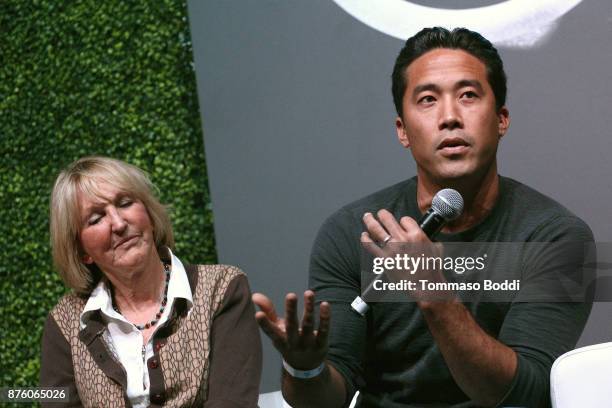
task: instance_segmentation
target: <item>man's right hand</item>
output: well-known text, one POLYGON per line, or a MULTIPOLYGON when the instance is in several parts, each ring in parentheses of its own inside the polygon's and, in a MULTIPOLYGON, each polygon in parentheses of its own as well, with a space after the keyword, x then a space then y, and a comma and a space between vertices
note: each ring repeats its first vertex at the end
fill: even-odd
POLYGON ((304 312, 300 326, 297 316, 297 295, 293 293, 287 294, 285 298, 285 318, 279 318, 271 300, 261 293, 252 294, 252 300, 261 310, 255 313, 255 317, 258 323, 288 364, 292 367, 299 370, 310 370, 319 366, 324 362, 328 348, 328 336, 330 320, 330 305, 326 302, 321 302, 318 331, 314 329, 314 308, 315 296, 313 291, 307 290, 304 294, 304 312))

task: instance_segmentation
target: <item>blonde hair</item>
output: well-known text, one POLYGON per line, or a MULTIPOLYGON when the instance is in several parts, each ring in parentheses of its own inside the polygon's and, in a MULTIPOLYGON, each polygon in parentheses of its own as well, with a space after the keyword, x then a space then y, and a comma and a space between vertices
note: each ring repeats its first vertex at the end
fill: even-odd
POLYGON ((80 229, 80 211, 78 195, 81 192, 91 197, 99 197, 100 193, 97 186, 101 183, 107 183, 141 201, 147 210, 153 229, 155 244, 159 253, 163 246, 174 248, 174 241, 171 223, 165 206, 160 203, 155 194, 158 190, 152 183, 144 171, 135 166, 119 160, 98 156, 89 156, 75 161, 60 173, 55 182, 51 196, 50 207, 50 232, 53 261, 65 284, 79 294, 88 295, 101 278, 101 272, 95 264, 87 265, 83 262, 79 239, 80 229))

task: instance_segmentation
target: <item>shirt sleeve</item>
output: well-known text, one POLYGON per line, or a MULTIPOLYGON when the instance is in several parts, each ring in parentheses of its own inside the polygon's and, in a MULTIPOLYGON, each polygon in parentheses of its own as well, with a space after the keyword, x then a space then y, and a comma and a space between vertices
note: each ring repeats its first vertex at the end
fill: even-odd
POLYGON ((207 401, 204 405, 205 408, 224 408, 257 407, 262 363, 261 340, 257 324, 254 317, 255 311, 251 299, 249 285, 245 275, 239 275, 230 282, 222 303, 213 320, 211 345, 210 370, 207 401))
POLYGON ((40 378, 40 387, 67 387, 69 400, 66 402, 42 402, 41 407, 78 407, 82 406, 75 383, 71 352, 69 343, 63 335, 54 318, 49 314, 45 323, 43 333, 40 378))
POLYGON ((360 293, 360 272, 359 262, 360 256, 359 233, 354 226, 360 224, 355 222, 347 211, 341 210, 325 221, 318 233, 312 249, 309 272, 309 286, 315 293, 317 304, 323 301, 330 303, 331 312, 328 355, 327 360, 344 377, 347 393, 345 404, 349 403, 353 395, 364 384, 362 364, 366 345, 367 319, 359 315, 351 309, 351 303, 360 293))
MULTIPOLYGON (((502 406, 526 406, 533 407, 550 406, 550 370, 556 358, 575 347, 590 313, 592 303, 588 296, 579 301, 529 302, 517 302, 512 305, 505 319, 499 335, 499 340, 516 351, 518 363, 517 371, 508 392, 501 403, 502 406)), ((551 250, 544 250, 531 260, 532 265, 527 265, 530 274, 535 275, 535 287, 541 291, 555 284, 560 276, 559 270, 566 268, 568 264, 578 267, 586 261, 581 258, 583 244, 593 242, 593 236, 588 226, 575 217, 561 217, 549 223, 535 233, 533 241, 537 242, 568 243, 576 243, 570 247, 558 246, 551 250), (558 248, 572 249, 563 253, 564 260, 560 261, 558 248)), ((552 297, 563 295, 555 287, 552 297)), ((581 271, 574 271, 576 276, 581 275, 581 271)), ((564 270, 563 277, 568 277, 564 270)))

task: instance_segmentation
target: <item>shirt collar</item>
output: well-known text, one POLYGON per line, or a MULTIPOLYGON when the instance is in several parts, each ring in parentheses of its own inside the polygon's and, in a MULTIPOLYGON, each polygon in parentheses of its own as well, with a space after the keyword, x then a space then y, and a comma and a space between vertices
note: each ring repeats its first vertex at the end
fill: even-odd
MULTIPOLYGON (((169 248, 163 246, 161 255, 162 259, 169 260, 171 264, 171 269, 170 280, 168 285, 167 302, 168 306, 172 307, 175 299, 182 298, 186 300, 188 310, 190 311, 193 305, 192 293, 185 268, 181 262, 172 252, 169 248)), ((91 293, 80 316, 80 328, 82 329, 86 326, 90 316, 94 311, 99 311, 111 318, 125 320, 112 308, 112 301, 109 288, 109 284, 106 278, 102 278, 98 284, 91 293)))
POLYGON ((168 288, 168 301, 177 298, 184 298, 187 302, 188 310, 190 310, 193 305, 192 291, 188 279, 186 271, 181 261, 173 254, 169 248, 165 247, 162 250, 166 250, 171 261, 171 276, 168 288))

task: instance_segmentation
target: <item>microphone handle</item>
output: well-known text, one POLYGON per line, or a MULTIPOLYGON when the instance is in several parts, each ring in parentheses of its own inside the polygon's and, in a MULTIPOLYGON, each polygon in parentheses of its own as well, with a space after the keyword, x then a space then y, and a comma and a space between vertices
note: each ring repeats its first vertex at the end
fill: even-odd
POLYGON ((424 231, 427 236, 432 240, 442 228, 447 221, 432 208, 430 208, 421 218, 418 223, 420 228, 424 231))
MULTIPOLYGON (((447 221, 441 216, 431 207, 421 218, 418 222, 419 226, 432 241, 437 234, 442 228, 447 221)), ((364 317, 370 307, 367 304, 361 296, 357 296, 351 304, 352 309, 364 317)), ((375 278, 363 292, 364 297, 369 291, 371 291, 376 280, 375 278)))

